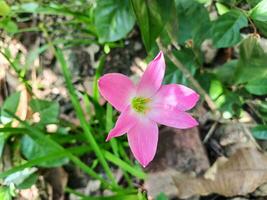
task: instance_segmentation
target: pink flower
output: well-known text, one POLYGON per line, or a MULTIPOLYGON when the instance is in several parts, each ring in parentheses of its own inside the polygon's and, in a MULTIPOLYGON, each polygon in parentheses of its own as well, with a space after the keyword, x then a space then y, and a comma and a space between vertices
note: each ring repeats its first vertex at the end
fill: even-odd
POLYGON ((132 152, 135 157, 144 168, 146 166, 151 162, 155 155, 158 141, 158 128, 157 124, 161 124, 172 127, 182 129, 190 128, 198 125, 198 122, 189 114, 184 112, 194 107, 200 96, 194 91, 186 86, 175 84, 162 85, 162 83, 165 71, 165 60, 162 52, 160 52, 152 62, 148 66, 142 77, 138 84, 134 84, 127 76, 117 73, 112 73, 106 74, 100 78, 98 84, 101 95, 121 113, 114 128, 110 132, 106 140, 107 141, 114 137, 117 137, 127 133, 129 144, 132 152))

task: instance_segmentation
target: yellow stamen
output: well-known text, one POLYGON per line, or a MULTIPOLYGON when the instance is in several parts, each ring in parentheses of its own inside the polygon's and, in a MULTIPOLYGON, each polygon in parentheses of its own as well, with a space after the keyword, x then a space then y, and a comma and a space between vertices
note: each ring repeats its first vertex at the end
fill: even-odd
POLYGON ((144 114, 149 110, 149 108, 147 104, 151 101, 151 99, 142 97, 137 97, 133 98, 131 103, 132 107, 136 112, 144 114))

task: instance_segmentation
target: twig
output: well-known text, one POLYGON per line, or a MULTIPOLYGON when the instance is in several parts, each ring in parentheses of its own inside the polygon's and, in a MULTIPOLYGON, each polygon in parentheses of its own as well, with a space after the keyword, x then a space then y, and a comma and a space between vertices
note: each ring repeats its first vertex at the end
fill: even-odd
POLYGON ((203 143, 206 143, 214 132, 216 127, 217 127, 218 123, 218 121, 215 121, 209 130, 205 137, 203 141, 203 143))
POLYGON ((159 47, 164 53, 183 74, 191 83, 199 93, 203 96, 205 100, 212 112, 214 112, 218 109, 216 109, 216 105, 210 97, 206 92, 200 85, 197 80, 193 77, 189 70, 175 57, 171 51, 164 47, 160 40, 161 39, 157 39, 157 43, 159 47))
POLYGON ((245 135, 247 135, 252 142, 256 147, 257 149, 261 151, 262 149, 253 136, 252 137, 251 131, 249 131, 247 127, 245 127, 243 123, 236 123, 241 126, 238 126, 244 131, 245 135))

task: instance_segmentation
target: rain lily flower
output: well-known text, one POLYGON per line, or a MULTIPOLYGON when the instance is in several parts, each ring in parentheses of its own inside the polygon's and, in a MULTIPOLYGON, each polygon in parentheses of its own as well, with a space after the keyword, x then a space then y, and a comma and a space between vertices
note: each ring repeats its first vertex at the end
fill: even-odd
POLYGON ((198 125, 198 122, 189 114, 185 111, 189 110, 194 107, 200 97, 196 92, 186 86, 175 84, 162 85, 162 83, 165 71, 165 62, 163 53, 161 51, 152 62, 150 62, 142 77, 138 84, 134 84, 127 76, 117 73, 112 73, 106 74, 99 79, 98 85, 101 95, 121 113, 114 127, 108 135, 106 141, 110 140, 112 138, 120 136, 127 133, 129 145, 134 156, 144 168, 146 166, 151 162, 155 155, 158 141, 158 128, 157 124, 161 124, 172 127, 182 129, 190 128, 198 125))

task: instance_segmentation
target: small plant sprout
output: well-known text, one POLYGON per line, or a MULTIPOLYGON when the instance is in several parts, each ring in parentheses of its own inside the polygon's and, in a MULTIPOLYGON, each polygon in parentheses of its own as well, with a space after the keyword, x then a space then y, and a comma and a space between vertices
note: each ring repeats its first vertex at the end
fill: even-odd
POLYGON ((196 92, 186 86, 175 84, 162 85, 165 71, 165 62, 163 53, 161 51, 152 62, 150 62, 139 83, 135 85, 127 76, 117 73, 112 73, 106 74, 100 78, 98 84, 101 95, 121 113, 114 128, 110 132, 107 137, 107 141, 115 137, 117 137, 127 133, 128 140, 132 153, 142 166, 145 167, 152 161, 155 155, 158 141, 158 128, 157 124, 161 124, 172 127, 182 129, 192 128, 198 125, 198 122, 189 114, 186 111, 194 107, 200 97, 196 92))

